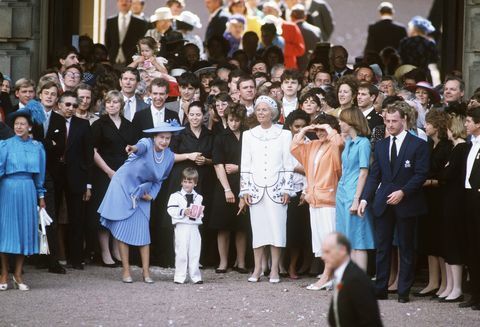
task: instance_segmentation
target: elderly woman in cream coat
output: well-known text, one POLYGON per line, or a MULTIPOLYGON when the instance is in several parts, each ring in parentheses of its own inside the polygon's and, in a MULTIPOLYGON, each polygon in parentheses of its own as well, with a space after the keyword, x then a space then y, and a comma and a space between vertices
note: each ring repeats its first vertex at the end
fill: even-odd
POLYGON ((250 208, 250 212, 253 240, 255 267, 253 274, 247 281, 252 282, 258 282, 261 274, 261 264, 265 246, 270 246, 272 262, 270 283, 279 283, 279 261, 282 247, 286 246, 286 231, 287 205, 291 196, 295 196, 293 189, 293 174, 294 164, 289 149, 292 137, 290 131, 282 129, 273 123, 279 114, 277 103, 271 98, 267 96, 260 96, 255 103, 255 114, 260 125, 244 132, 242 146, 240 195, 243 199, 240 204, 241 210, 247 204, 250 208))

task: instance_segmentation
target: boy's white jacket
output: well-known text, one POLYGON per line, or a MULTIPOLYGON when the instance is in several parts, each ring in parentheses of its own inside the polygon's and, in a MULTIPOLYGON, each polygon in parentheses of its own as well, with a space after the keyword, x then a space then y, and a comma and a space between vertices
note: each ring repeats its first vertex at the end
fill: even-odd
MULTIPOLYGON (((168 214, 172 217, 172 224, 175 225, 179 223, 186 224, 198 225, 202 224, 203 213, 200 218, 192 221, 189 217, 184 215, 185 209, 187 209, 187 204, 186 193, 183 189, 179 191, 171 194, 167 205, 167 210, 168 214)), ((193 197, 193 204, 202 205, 203 197, 194 190, 192 191, 193 197)))

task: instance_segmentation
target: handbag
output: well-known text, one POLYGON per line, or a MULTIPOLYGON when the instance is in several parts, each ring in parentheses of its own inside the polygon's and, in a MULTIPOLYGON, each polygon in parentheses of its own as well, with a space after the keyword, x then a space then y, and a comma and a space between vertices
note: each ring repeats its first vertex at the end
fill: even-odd
POLYGON ((40 225, 39 232, 39 254, 46 255, 50 254, 47 236, 46 233, 46 226, 49 226, 53 221, 46 211, 44 207, 39 210, 39 221, 40 225))

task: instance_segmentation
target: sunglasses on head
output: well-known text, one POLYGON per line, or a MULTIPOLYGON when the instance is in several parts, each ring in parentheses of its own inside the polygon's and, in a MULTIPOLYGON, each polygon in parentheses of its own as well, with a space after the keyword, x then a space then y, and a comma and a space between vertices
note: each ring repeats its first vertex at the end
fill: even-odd
POLYGON ((62 103, 67 107, 72 107, 76 109, 77 107, 78 109, 78 104, 69 102, 64 102, 66 103, 62 103))

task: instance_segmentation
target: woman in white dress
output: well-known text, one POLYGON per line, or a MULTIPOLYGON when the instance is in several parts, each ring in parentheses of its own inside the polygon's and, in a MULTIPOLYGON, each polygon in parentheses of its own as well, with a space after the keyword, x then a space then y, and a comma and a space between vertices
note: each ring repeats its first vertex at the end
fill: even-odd
POLYGON ((255 266, 253 274, 247 281, 252 282, 258 282, 262 271, 262 258, 265 246, 270 246, 272 263, 270 277, 270 283, 279 283, 279 262, 281 250, 286 244, 286 229, 287 209, 290 197, 296 195, 293 191, 293 173, 294 165, 289 150, 292 137, 290 131, 282 129, 273 123, 279 114, 277 103, 271 98, 267 96, 260 96, 255 103, 255 114, 260 125, 244 132, 243 137, 241 163, 241 173, 240 196, 244 199, 240 204, 241 211, 247 204, 250 209, 255 266))

